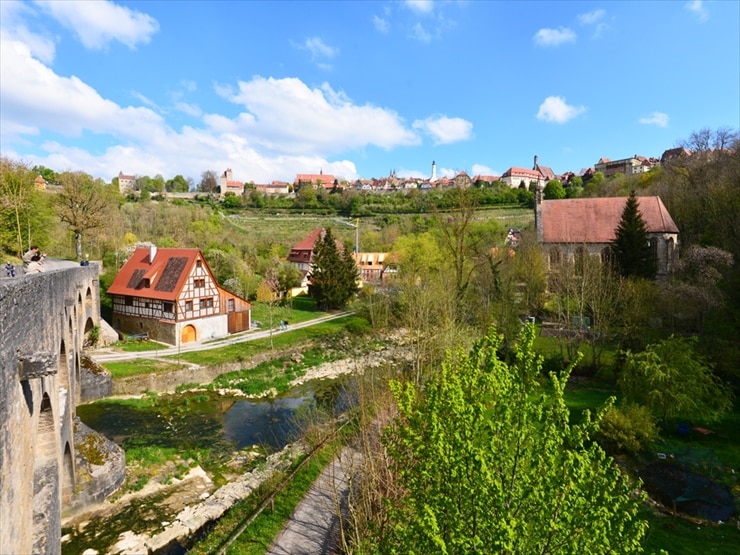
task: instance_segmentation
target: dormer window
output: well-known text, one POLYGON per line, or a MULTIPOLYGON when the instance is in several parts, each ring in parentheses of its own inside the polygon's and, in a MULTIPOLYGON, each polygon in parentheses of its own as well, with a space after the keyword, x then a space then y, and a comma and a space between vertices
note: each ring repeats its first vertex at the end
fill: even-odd
POLYGON ((150 288, 150 279, 148 278, 143 278, 142 282, 142 286, 145 288, 150 288))

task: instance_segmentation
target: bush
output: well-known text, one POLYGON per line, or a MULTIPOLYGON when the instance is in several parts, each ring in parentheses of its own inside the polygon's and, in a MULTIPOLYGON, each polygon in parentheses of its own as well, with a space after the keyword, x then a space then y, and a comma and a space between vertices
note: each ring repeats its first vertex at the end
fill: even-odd
POLYGON ((355 335, 366 335, 372 331, 370 324, 365 318, 359 317, 352 317, 345 326, 345 328, 350 334, 355 335))
POLYGON ((611 454, 621 453, 630 454, 635 454, 645 450, 658 439, 659 435, 653 415, 647 407, 635 404, 628 404, 621 408, 611 407, 602 418, 599 429, 598 440, 603 449, 611 454))

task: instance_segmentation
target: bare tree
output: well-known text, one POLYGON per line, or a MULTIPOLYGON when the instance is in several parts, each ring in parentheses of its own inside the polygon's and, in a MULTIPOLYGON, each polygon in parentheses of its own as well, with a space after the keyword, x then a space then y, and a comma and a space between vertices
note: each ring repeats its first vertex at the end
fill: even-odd
POLYGON ((55 200, 57 204, 59 218, 68 225, 75 237, 75 251, 78 259, 82 259, 82 236, 89 230, 104 227, 114 209, 114 205, 101 182, 95 180, 88 174, 81 172, 64 172, 58 177, 62 188, 55 200))
POLYGON ((217 191, 218 187, 218 177, 215 171, 211 170, 205 170, 201 175, 201 181, 199 185, 199 189, 201 192, 212 193, 217 191))

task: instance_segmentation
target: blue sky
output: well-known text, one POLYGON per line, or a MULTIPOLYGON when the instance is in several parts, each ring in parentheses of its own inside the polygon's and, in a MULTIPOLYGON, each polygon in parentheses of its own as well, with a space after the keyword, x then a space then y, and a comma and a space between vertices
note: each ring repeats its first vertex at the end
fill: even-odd
POLYGON ((740 2, 735 0, 634 2, 361 1, 301 2, 52 1, 24 2, 0 0, 0 150, 2 155, 59 170, 81 170, 108 180, 119 174, 186 176, 198 182, 203 171, 232 169, 235 179, 247 182, 292 181, 297 173, 328 173, 348 179, 388 176, 393 169, 401 176, 430 177, 433 159, 439 176, 459 173, 499 175, 511 166, 531 167, 534 155, 558 174, 593 166, 601 156, 617 160, 637 154, 656 157, 699 129, 740 128, 740 2))

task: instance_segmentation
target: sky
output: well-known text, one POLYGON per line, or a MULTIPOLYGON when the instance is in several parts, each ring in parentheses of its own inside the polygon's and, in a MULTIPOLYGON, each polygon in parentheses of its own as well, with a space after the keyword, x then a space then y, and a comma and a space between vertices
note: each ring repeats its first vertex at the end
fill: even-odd
POLYGON ((390 176, 429 178, 434 160, 438 178, 465 171, 470 175, 500 175, 510 167, 532 168, 534 156, 557 174, 593 167, 600 158, 657 157, 700 129, 740 128, 740 0, 700 1, 505 2, 479 0, 319 1, 32 1, 0 0, 0 155, 58 171, 83 171, 108 181, 119 174, 173 177, 178 174, 199 183, 203 171, 232 169, 234 179, 245 182, 293 181, 297 173, 325 173, 347 180, 390 176))

